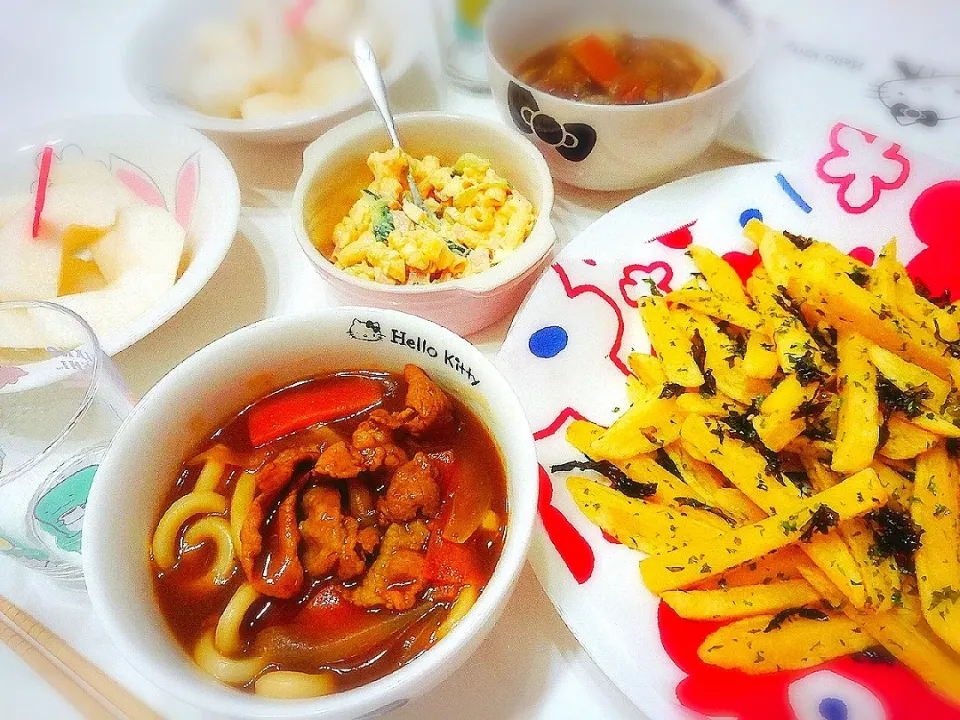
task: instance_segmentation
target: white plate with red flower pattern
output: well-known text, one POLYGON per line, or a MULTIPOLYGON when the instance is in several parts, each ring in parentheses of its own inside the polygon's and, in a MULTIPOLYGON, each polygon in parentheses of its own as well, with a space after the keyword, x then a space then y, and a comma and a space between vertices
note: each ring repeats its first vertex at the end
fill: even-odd
POLYGON ((697 658, 696 648, 715 624, 681 620, 642 586, 637 565, 640 554, 605 538, 576 508, 560 474, 552 478, 546 468, 577 457, 563 437, 568 422, 580 416, 607 426, 627 404, 625 388, 626 359, 630 351, 650 348, 634 308, 651 279, 663 289, 680 287, 695 269, 684 250, 692 241, 727 257, 741 271, 750 272, 753 250, 740 229, 753 216, 773 226, 828 241, 868 263, 891 237, 897 236, 900 261, 935 294, 947 288, 960 295, 960 170, 846 125, 836 125, 823 140, 821 153, 809 160, 787 164, 763 163, 726 169, 679 181, 639 196, 606 215, 562 251, 520 310, 497 361, 519 395, 535 433, 541 469, 540 526, 529 555, 536 574, 569 627, 604 671, 639 708, 656 720, 706 716, 759 720, 891 720, 916 717, 960 718, 960 709, 946 704, 905 668, 844 658, 806 671, 757 676, 707 666, 697 658))

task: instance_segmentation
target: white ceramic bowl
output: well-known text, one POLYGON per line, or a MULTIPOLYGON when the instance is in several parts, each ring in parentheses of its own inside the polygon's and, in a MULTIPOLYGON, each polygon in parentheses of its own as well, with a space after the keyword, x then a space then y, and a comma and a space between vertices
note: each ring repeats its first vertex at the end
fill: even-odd
POLYGON ((557 0, 496 0, 485 17, 485 44, 490 82, 495 102, 505 122, 517 128, 543 151, 555 179, 583 188, 599 190, 620 190, 650 185, 698 156, 712 143, 738 110, 761 47, 759 20, 737 0, 557 0), (513 75, 520 63, 539 49, 584 31, 626 30, 638 36, 666 36, 687 42, 718 63, 725 79, 718 86, 690 97, 649 105, 598 105, 564 99, 536 90, 513 75))
POLYGON ((41 127, 15 131, 0 138, 0 195, 25 193, 36 181, 38 158, 47 144, 54 148, 55 162, 75 155, 101 162, 143 199, 155 205, 163 205, 184 225, 187 232, 184 251, 189 262, 174 286, 151 308, 116 331, 99 337, 103 350, 111 356, 143 338, 172 317, 194 297, 219 267, 236 234, 240 207, 240 190, 233 167, 218 147, 198 132, 167 121, 143 115, 92 116, 62 120, 41 127))
POLYGON ((390 140, 378 116, 371 113, 347 122, 322 136, 304 152, 304 169, 294 193, 292 214, 295 235, 310 260, 327 282, 335 302, 402 310, 433 321, 465 336, 488 326, 516 308, 535 281, 557 238, 550 219, 554 196, 550 172, 542 156, 516 133, 499 123, 477 117, 427 112, 400 115, 395 119, 404 149, 415 156, 436 155, 446 164, 452 164, 461 153, 471 152, 490 160, 494 168, 534 205, 538 217, 527 240, 500 264, 475 276, 431 285, 393 286, 357 278, 335 267, 312 243, 304 223, 307 204, 317 202, 317 194, 337 187, 347 211, 373 177, 369 172, 357 175, 371 152, 390 148, 390 140))
MULTIPOLYGON (((207 132, 260 142, 283 143, 311 141, 331 127, 372 107, 366 89, 360 89, 331 105, 301 112, 254 120, 227 118, 205 114, 191 107, 184 98, 184 76, 190 71, 184 65, 195 28, 202 23, 235 17, 239 6, 237 0, 166 0, 136 34, 128 47, 124 62, 124 73, 128 87, 136 99, 152 113, 207 132)), ((412 67, 418 50, 416 29, 410 28, 407 14, 398 11, 394 0, 372 0, 380 15, 394 30, 389 35, 392 45, 384 62, 383 75, 389 89, 412 67)))
POLYGON ((98 472, 86 507, 83 550, 85 578, 94 610, 122 654, 147 678, 179 698, 216 713, 245 718, 352 718, 396 706, 436 685, 470 655, 491 628, 508 598, 524 561, 536 513, 537 465, 531 432, 517 399, 502 376, 476 348, 452 333, 422 319, 390 311, 348 307, 269 319, 235 332, 202 349, 169 373, 147 394, 121 428, 98 472), (360 688, 316 699, 283 701, 261 698, 222 685, 195 666, 167 629, 154 596, 148 547, 164 498, 177 477, 179 467, 203 439, 250 402, 297 379, 345 368, 377 368, 399 372, 406 363, 416 364, 480 415, 500 449, 507 468, 508 524, 502 555, 487 587, 465 618, 430 650, 392 674, 360 688))

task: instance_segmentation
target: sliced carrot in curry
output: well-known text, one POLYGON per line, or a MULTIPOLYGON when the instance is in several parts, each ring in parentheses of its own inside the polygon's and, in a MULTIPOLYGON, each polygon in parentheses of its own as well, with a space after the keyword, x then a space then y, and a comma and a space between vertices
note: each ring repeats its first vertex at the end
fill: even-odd
POLYGON ((424 567, 424 577, 438 589, 438 598, 453 600, 461 587, 471 585, 479 589, 483 584, 483 574, 480 568, 479 558, 475 549, 472 545, 461 544, 445 540, 440 533, 434 532, 429 542, 424 567))
POLYGON ((251 445, 258 447, 292 433, 322 422, 328 422, 352 416, 375 406, 382 400, 385 389, 383 384, 371 378, 354 375, 334 376, 323 383, 309 383, 300 388, 295 387, 267 398, 253 406, 246 417, 251 445))
POLYGON ((595 34, 590 34, 572 43, 569 48, 571 54, 592 79, 605 87, 611 87, 624 72, 624 68, 608 44, 599 36, 595 34))
POLYGON ((296 626, 312 637, 320 638, 337 637, 362 629, 368 625, 378 621, 378 616, 370 613, 365 609, 353 604, 343 596, 343 588, 339 583, 333 582, 325 585, 306 603, 297 615, 295 621, 296 626))
POLYGON ((470 538, 480 525, 484 515, 490 507, 492 496, 492 487, 482 475, 479 468, 472 465, 461 463, 455 459, 443 467, 445 496, 444 505, 444 520, 442 535, 445 540, 463 544, 470 538))

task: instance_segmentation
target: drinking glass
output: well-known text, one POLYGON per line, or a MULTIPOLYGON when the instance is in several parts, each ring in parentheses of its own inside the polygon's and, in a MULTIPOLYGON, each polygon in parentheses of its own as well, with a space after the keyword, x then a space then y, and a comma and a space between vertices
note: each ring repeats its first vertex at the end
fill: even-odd
POLYGON ((490 0, 434 0, 434 9, 439 38, 441 60, 445 72, 454 83, 472 92, 481 93, 489 92, 489 85, 482 39, 483 17, 490 0))
POLYGON ((71 310, 47 301, 0 302, 0 554, 71 585, 83 586, 80 555, 84 507, 97 467, 112 437, 134 404, 130 393, 87 323, 71 310))

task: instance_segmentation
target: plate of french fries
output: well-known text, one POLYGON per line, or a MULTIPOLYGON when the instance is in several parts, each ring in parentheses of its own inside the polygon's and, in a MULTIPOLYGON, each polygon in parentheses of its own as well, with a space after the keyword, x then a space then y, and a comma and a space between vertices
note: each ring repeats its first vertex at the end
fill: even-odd
MULTIPOLYGON (((604 671, 650 718, 960 718, 960 306, 942 266, 952 253, 930 238, 955 220, 952 233, 960 243, 960 205, 951 205, 960 170, 912 156, 910 177, 863 212, 849 213, 836 189, 809 164, 757 164, 690 178, 639 197, 607 215, 563 251, 520 311, 497 362, 518 390, 535 432, 541 465, 541 531, 530 558, 538 577, 570 628, 604 671)), ((866 164, 864 172, 882 176, 882 166, 866 164)))

